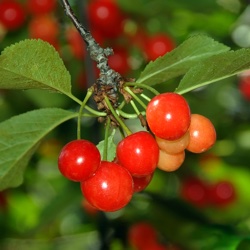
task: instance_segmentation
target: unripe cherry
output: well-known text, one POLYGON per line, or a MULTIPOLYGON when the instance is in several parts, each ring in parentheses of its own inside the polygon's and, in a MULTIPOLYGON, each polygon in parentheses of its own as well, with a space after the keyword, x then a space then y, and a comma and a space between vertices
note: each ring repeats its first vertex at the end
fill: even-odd
POLYGON ((167 153, 172 154, 180 153, 180 152, 184 151, 189 143, 190 137, 190 136, 189 132, 186 132, 182 137, 176 140, 167 140, 157 137, 155 137, 157 143, 160 149, 161 149, 167 153))
POLYGON ((206 151, 211 148, 214 144, 216 140, 216 132, 214 127, 211 121, 207 118, 206 117, 199 114, 192 114, 191 117, 191 123, 189 128, 190 138, 189 143, 186 149, 191 152, 196 153, 201 153, 206 151))
POLYGON ((181 166, 184 161, 185 157, 185 151, 179 152, 181 153, 173 154, 169 154, 162 150, 160 150, 159 161, 157 167, 162 170, 167 172, 171 172, 176 170, 181 166))

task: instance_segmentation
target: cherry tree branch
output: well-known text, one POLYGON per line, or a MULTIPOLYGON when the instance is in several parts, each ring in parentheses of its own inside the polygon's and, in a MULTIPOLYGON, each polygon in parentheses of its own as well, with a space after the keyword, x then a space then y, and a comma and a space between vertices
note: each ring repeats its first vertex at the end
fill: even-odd
POLYGON ((91 58, 93 60, 97 63, 97 67, 98 67, 100 71, 100 75, 96 82, 97 82, 98 85, 108 85, 110 88, 108 95, 116 99, 118 98, 118 83, 121 78, 121 75, 117 72, 110 68, 108 64, 108 56, 112 55, 113 54, 113 50, 111 48, 107 48, 103 49, 95 40, 91 34, 80 22, 74 13, 68 1, 69 0, 61 0, 62 5, 64 9, 66 15, 69 17, 76 28, 81 35, 85 42, 91 58))

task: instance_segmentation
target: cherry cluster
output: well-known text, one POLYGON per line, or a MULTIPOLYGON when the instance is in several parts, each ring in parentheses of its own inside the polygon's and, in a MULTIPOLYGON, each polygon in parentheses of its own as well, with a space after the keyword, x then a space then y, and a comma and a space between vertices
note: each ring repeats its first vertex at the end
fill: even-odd
POLYGON ((159 150, 156 142, 151 134, 145 131, 141 131, 126 137, 117 145, 117 158, 112 162, 101 160, 101 156, 97 147, 91 142, 87 140, 75 140, 70 142, 64 146, 60 153, 58 161, 58 166, 61 173, 70 180, 81 183, 81 190, 85 198, 93 207, 103 211, 114 211, 120 209, 128 204, 132 197, 133 193, 141 191, 148 185, 151 180, 158 161, 159 150))
POLYGON ((131 225, 128 231, 128 242, 129 242, 131 246, 138 250, 176 250, 180 249, 180 248, 173 244, 164 244, 159 241, 158 236, 159 233, 155 227, 149 223, 145 221, 141 221, 131 225))
POLYGON ((180 192, 182 198, 185 200, 198 207, 205 207, 209 206, 220 207, 224 207, 229 205, 233 203, 237 197, 235 187, 230 181, 226 180, 222 180, 211 184, 204 181, 197 177, 193 176, 183 180, 180 192))
POLYGON ((188 104, 184 97, 176 93, 168 92, 157 95, 151 99, 146 110, 146 117, 148 125, 151 131, 155 136, 156 141, 160 149, 158 168, 165 171, 173 171, 178 169, 184 161, 185 157, 185 149, 193 153, 200 153, 204 152, 212 147, 216 140, 216 131, 211 121, 207 118, 199 114, 191 114, 189 105, 188 104))

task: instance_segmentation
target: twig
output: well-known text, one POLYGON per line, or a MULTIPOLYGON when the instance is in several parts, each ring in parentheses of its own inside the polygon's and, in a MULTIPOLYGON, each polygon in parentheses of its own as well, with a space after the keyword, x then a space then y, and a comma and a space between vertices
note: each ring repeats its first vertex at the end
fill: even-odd
POLYGON ((83 26, 75 15, 68 1, 69 0, 61 0, 62 5, 64 9, 66 15, 70 18, 74 25, 81 35, 85 42, 91 58, 93 60, 97 63, 97 67, 99 68, 100 72, 100 76, 98 80, 97 81, 98 85, 107 85, 112 87, 109 92, 107 96, 112 96, 113 98, 117 98, 118 93, 118 83, 121 77, 121 75, 117 72, 110 68, 108 64, 108 56, 112 55, 114 51, 110 48, 106 48, 104 49, 100 47, 100 46, 95 40, 92 36, 90 32, 83 26))

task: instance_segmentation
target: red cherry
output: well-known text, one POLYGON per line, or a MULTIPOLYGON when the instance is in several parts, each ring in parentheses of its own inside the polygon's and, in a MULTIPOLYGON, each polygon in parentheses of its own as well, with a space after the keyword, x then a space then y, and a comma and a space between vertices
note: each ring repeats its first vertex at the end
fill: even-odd
POLYGON ((41 39, 53 45, 56 45, 59 31, 59 26, 58 22, 53 16, 49 15, 40 15, 32 18, 29 24, 28 30, 29 28, 29 34, 30 38, 41 39))
POLYGON ((118 143, 116 153, 117 159, 120 164, 124 167, 129 170, 130 174, 134 176, 143 176, 151 174, 155 169, 157 165, 159 157, 159 149, 157 144, 153 136, 149 133, 145 131, 141 131, 135 133, 128 136, 118 143))
POLYGON ((25 12, 23 6, 18 2, 11 0, 7 1, 4 1, 0 2, 0 22, 6 29, 10 30, 14 30, 19 28, 24 24, 25 20, 25 12))
POLYGON ((110 212, 118 210, 122 208, 127 205, 130 201, 132 197, 133 191, 133 182, 132 177, 128 171, 124 168, 116 163, 112 162, 102 161, 100 166, 92 177, 81 183, 81 189, 83 194, 86 199, 90 204, 98 209, 103 211, 110 212))
POLYGON ((54 11, 56 9, 57 1, 55 0, 27 0, 27 6, 31 14, 45 14, 54 11))
POLYGON ((75 181, 83 181, 93 175, 99 166, 101 157, 99 151, 95 145, 91 142, 86 140, 74 140, 65 145, 62 149, 59 156, 58 161, 58 167, 60 171, 64 176, 70 180, 75 181))
POLYGON ((250 76, 248 75, 246 76, 242 76, 240 79, 239 84, 239 88, 240 92, 244 98, 248 101, 250 101, 250 76))
POLYGON ((175 45, 172 39, 168 35, 164 34, 157 34, 153 36, 148 38, 145 43, 145 50, 144 48, 147 57, 149 61, 152 60, 154 60, 161 56, 162 56, 174 49, 175 45))
POLYGON ((191 152, 196 153, 200 153, 204 152, 213 146, 216 140, 216 132, 214 127, 211 121, 207 118, 201 115, 197 114, 192 114, 191 117, 191 123, 189 128, 190 138, 189 143, 186 149, 191 152))
POLYGON ((82 37, 81 36, 75 27, 69 27, 66 31, 66 38, 70 47, 70 49, 74 57, 80 60, 83 60, 86 54, 86 47, 82 37))
POLYGON ((94 207, 85 199, 83 199, 81 204, 82 206, 82 207, 87 214, 91 216, 96 216, 99 211, 99 210, 94 207))
POLYGON ((182 198, 195 205, 202 207, 208 205, 210 201, 209 196, 208 190, 208 186, 202 181, 199 179, 195 177, 193 177, 185 180, 183 180, 181 188, 181 194, 182 198))
POLYGON ((114 48, 114 54, 110 56, 109 55, 108 62, 109 66, 114 70, 121 74, 122 75, 128 73, 128 72, 130 69, 129 62, 128 64, 129 56, 129 55, 126 49, 122 48, 114 48))
POLYGON ((209 194, 210 194, 210 197, 212 204, 219 206, 225 206, 231 204, 236 198, 236 194, 234 186, 231 182, 227 181, 221 181, 211 186, 209 194))
POLYGON ((154 244, 157 240, 157 232, 155 228, 150 224, 147 222, 142 221, 134 224, 129 228, 128 235, 128 239, 129 243, 137 249, 143 249, 149 245, 154 244))
POLYGON ((189 127, 191 118, 189 105, 185 99, 181 95, 174 93, 169 92, 160 94, 151 99, 151 100, 148 104, 146 111, 146 117, 148 125, 152 132, 158 137, 168 140, 176 140, 182 137, 187 131, 189 127))
POLYGON ((89 3, 88 7, 87 12, 89 15, 90 25, 96 29, 97 29, 103 33, 107 38, 112 38, 116 37, 120 35, 122 31, 122 28, 123 16, 118 6, 115 2, 101 1, 97 1, 89 3))
POLYGON ((146 188, 149 184, 151 181, 153 177, 154 173, 144 176, 140 177, 137 177, 133 176, 134 188, 134 192, 140 192, 146 188))

